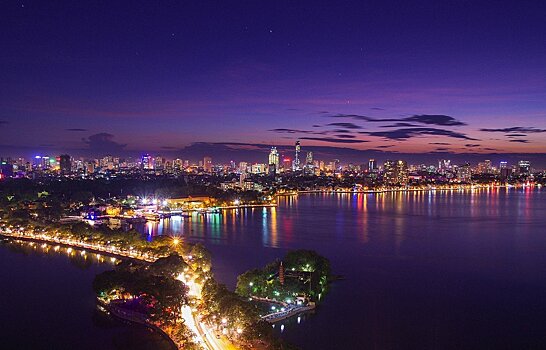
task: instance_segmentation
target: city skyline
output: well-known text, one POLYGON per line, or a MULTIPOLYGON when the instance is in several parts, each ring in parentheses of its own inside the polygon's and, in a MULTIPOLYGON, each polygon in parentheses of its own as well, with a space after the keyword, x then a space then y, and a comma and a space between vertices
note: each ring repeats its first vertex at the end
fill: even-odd
POLYGON ((145 152, 165 154, 204 152, 228 157, 231 152, 265 150, 271 146, 288 147, 299 139, 316 153, 361 153, 363 158, 411 154, 481 154, 480 158, 494 158, 488 154, 533 155, 535 163, 545 163, 546 135, 546 54, 541 37, 546 28, 540 17, 545 7, 539 2, 524 3, 498 2, 494 6, 482 3, 444 3, 429 7, 390 3, 374 4, 347 3, 318 7, 308 3, 242 4, 138 4, 128 7, 121 5, 28 2, 1 5, 6 16, 1 33, 6 50, 0 61, 5 70, 0 87, 0 127, 3 137, 0 147, 3 156, 67 153, 78 155, 108 154, 137 155, 145 152))

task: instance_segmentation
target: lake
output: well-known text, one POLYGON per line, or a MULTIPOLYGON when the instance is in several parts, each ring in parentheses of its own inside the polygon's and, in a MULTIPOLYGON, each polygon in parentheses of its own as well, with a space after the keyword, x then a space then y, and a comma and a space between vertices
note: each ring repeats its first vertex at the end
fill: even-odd
MULTIPOLYGON (((189 218, 176 217, 143 225, 138 228, 148 238, 161 234, 178 235, 194 242, 202 242, 212 251, 215 276, 222 282, 233 288, 238 274, 281 257, 289 249, 313 249, 331 260, 333 272, 345 278, 334 283, 314 314, 276 325, 276 332, 303 349, 539 349, 546 343, 546 191, 526 188, 466 191, 404 192, 373 194, 305 194, 293 197, 280 197, 278 208, 263 208, 228 210, 220 214, 194 215, 189 218)), ((79 313, 78 336, 101 340, 88 348, 123 349, 112 342, 128 332, 142 332, 120 324, 104 326, 94 320, 92 277, 109 266, 95 264, 85 269, 76 268, 60 255, 57 259, 20 255, 3 248, 0 252, 3 285, 0 309, 27 308, 29 294, 19 297, 20 289, 32 290, 32 308, 41 314, 37 322, 27 312, 23 320, 15 311, 2 318, 9 328, 0 330, 2 337, 45 339, 52 329, 64 327, 59 319, 64 317, 68 306, 56 311, 63 298, 72 297, 68 304, 89 304, 86 313, 79 313), (28 330, 16 332, 19 326, 28 330)), ((73 331, 61 330, 57 334, 68 333, 67 338, 77 338, 73 331)), ((142 338, 149 339, 145 330, 142 338)))

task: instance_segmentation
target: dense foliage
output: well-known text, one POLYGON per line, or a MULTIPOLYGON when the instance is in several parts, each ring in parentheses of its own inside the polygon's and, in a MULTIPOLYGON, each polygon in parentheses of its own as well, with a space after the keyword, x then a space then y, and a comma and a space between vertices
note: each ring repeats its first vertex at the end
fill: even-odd
POLYGON ((253 269, 239 275, 236 290, 239 295, 246 296, 252 296, 273 299, 280 301, 293 301, 295 296, 304 296, 314 300, 318 300, 327 287, 328 279, 330 275, 330 265, 328 260, 313 251, 305 250, 297 250, 288 252, 282 260, 273 262, 268 264, 262 269, 253 269), (281 261, 284 271, 284 284, 281 284, 279 273, 281 261))

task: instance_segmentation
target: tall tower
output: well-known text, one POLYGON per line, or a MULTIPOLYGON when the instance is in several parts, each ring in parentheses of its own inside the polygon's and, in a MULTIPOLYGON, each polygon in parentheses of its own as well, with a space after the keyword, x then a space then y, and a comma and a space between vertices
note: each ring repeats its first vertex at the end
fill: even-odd
POLYGON ((203 160, 203 168, 204 172, 211 173, 212 171, 212 158, 208 156, 205 156, 203 160))
POLYGON ((279 267, 279 281, 281 285, 284 285, 285 278, 284 273, 284 269, 282 261, 281 260, 279 267))
POLYGON ((276 148, 277 147, 272 147, 268 158, 269 172, 274 174, 278 171, 279 167, 279 154, 276 148))
POLYGON ((60 170, 62 174, 68 174, 71 172, 72 166, 71 159, 69 155, 65 154, 61 155, 60 154, 59 160, 60 166, 60 170))
POLYGON ((307 151, 306 158, 306 164, 309 165, 313 165, 313 152, 309 151, 308 153, 307 151))
POLYGON ((306 155, 306 161, 304 166, 304 170, 307 175, 315 174, 314 173, 314 172, 313 153, 314 152, 309 151, 306 155))
POLYGON ((377 169, 377 164, 375 159, 369 159, 368 166, 368 171, 371 172, 375 172, 377 169))
POLYGON ((293 170, 296 171, 301 169, 300 164, 299 154, 301 149, 300 141, 298 139, 295 144, 295 157, 293 163, 293 170))
POLYGON ((153 162, 152 157, 148 154, 146 154, 142 156, 141 161, 141 165, 143 169, 148 170, 153 169, 153 162))

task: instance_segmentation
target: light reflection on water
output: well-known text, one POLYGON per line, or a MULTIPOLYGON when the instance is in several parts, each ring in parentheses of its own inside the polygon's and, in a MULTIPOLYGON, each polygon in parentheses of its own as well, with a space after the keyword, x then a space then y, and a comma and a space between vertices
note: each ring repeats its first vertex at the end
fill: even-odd
POLYGON ((543 233, 546 222, 546 192, 536 189, 504 189, 491 188, 468 191, 446 190, 412 192, 325 194, 307 194, 294 197, 278 197, 278 208, 225 210, 216 218, 206 215, 181 218, 181 225, 174 225, 165 220, 162 226, 155 224, 152 234, 182 235, 191 241, 203 242, 212 251, 216 275, 223 282, 233 287, 238 274, 280 257, 289 249, 314 249, 331 260, 334 272, 344 276, 345 280, 335 283, 315 314, 292 322, 284 322, 283 335, 305 349, 406 348, 436 349, 471 348, 498 348, 510 343, 515 348, 528 348, 540 340, 541 325, 546 324, 546 314, 537 311, 546 308, 546 301, 540 296, 546 294, 546 282, 541 276, 546 275, 546 237, 543 233))

